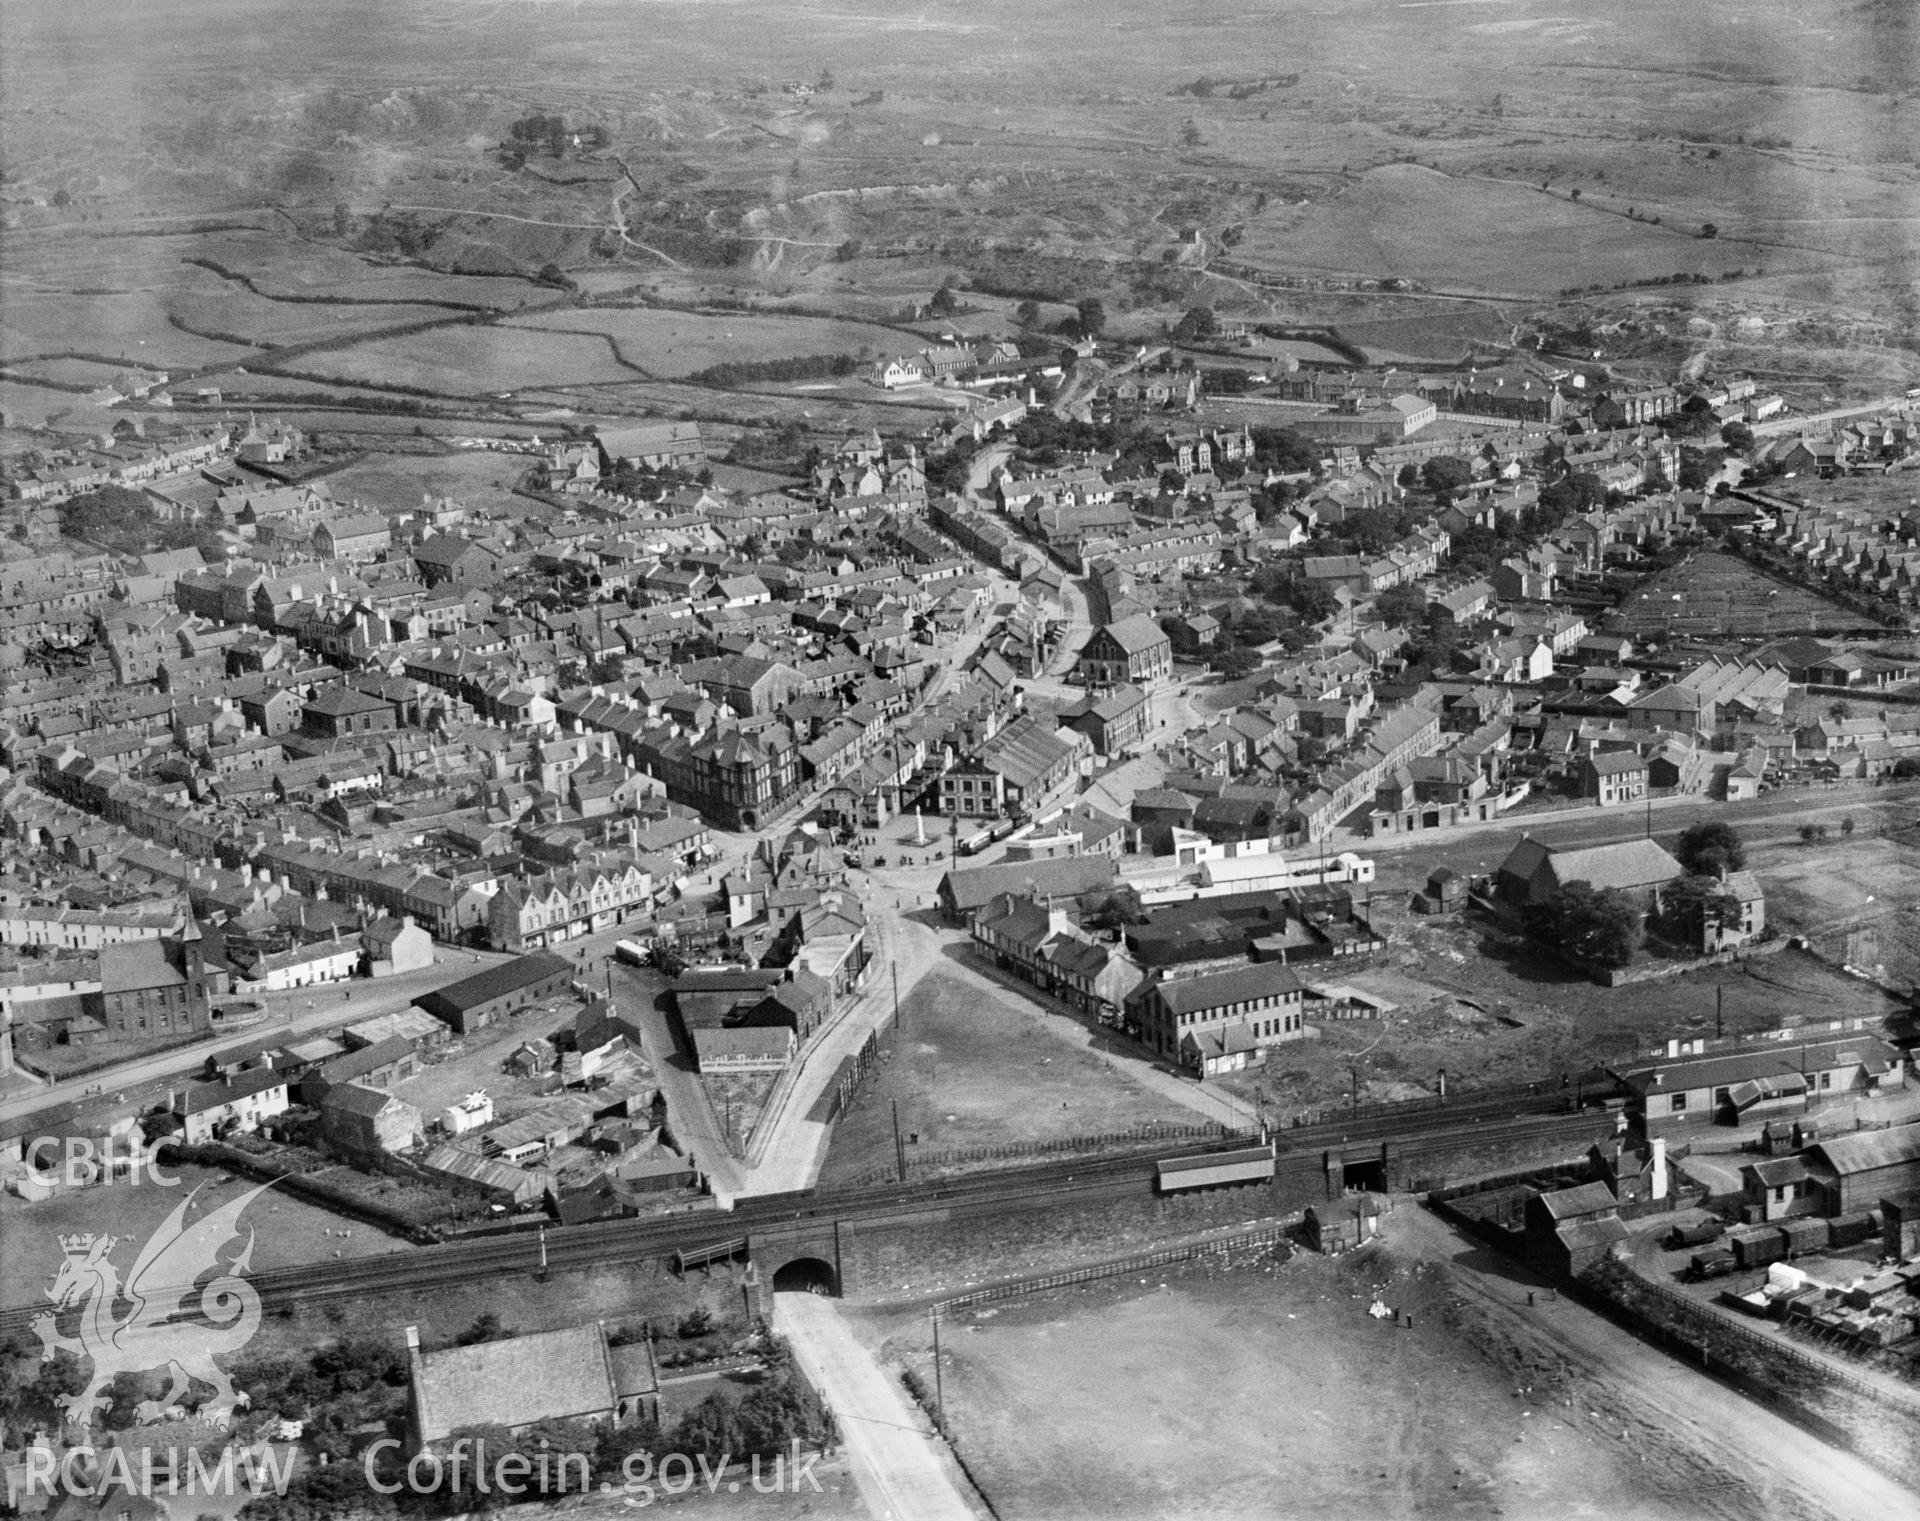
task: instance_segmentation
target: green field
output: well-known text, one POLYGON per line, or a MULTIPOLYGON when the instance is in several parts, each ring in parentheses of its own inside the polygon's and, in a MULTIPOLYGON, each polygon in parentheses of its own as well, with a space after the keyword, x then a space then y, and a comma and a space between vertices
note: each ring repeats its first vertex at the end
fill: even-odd
POLYGON ((302 358, 295 367, 302 373, 342 382, 406 387, 455 396, 478 396, 555 386, 615 384, 640 378, 616 360, 604 336, 551 332, 501 326, 456 326, 363 343, 302 358))
POLYGON ((898 331, 865 323, 787 315, 759 315, 747 313, 704 314, 652 308, 620 308, 552 312, 510 320, 505 326, 531 331, 604 334, 630 363, 663 378, 680 378, 724 363, 746 363, 818 355, 846 354, 861 357, 912 349, 920 341, 898 331))

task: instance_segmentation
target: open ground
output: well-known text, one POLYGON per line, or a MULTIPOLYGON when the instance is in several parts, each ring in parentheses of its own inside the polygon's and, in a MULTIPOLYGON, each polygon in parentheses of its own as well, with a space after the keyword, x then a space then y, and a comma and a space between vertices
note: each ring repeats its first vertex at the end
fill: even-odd
POLYGON ((1041 1014, 1014 992, 985 992, 976 981, 936 969, 902 1000, 901 1026, 890 1037, 883 1063, 836 1128, 821 1178, 823 1186, 864 1176, 894 1165, 893 1107, 896 1103, 910 1169, 918 1153, 1037 1142, 1116 1131, 1156 1122, 1199 1124, 1200 1116, 1145 1089, 1128 1074, 1130 1061, 1075 1048, 1037 1027, 1041 1014))
POLYGON ((1645 582, 1605 623, 1610 630, 1616 627, 1638 639, 1741 638, 1756 640, 1859 627, 1865 620, 1860 614, 1806 588, 1767 576, 1731 554, 1711 551, 1692 556, 1645 582))
MULTIPOLYGON (((1835 1517, 1867 1514, 1839 1483, 1857 1473, 1795 1472, 1819 1444, 1804 1440, 1791 1454, 1764 1447, 1782 1425, 1567 1302, 1523 1308, 1530 1280, 1405 1202, 1386 1219, 1387 1242, 1335 1260, 1306 1255, 1155 1272, 950 1315, 942 1329, 946 1407, 956 1446, 998 1514, 1010 1520, 1109 1516, 1243 1518, 1285 1515, 1344 1517, 1835 1517), (1392 1320, 1367 1314, 1376 1299, 1398 1313, 1392 1320)), ((867 1330, 886 1356, 932 1382, 927 1325, 874 1312, 867 1330)))
MULTIPOLYGON (((431 303, 500 315, 597 296, 806 305, 860 324, 890 318, 952 275, 1000 328, 1013 298, 1032 295, 1049 315, 1100 294, 1115 330, 1146 333, 1197 300, 1255 319, 1340 325, 1382 361, 1498 352, 1544 314, 1599 330, 1610 357, 1670 363, 1694 353, 1747 363, 1758 331, 1771 369, 1821 390, 1911 372, 1915 118, 1906 42, 1882 4, 1824 18, 1816 37, 1788 0, 1759 0, 1736 16, 1662 0, 1602 0, 1575 19, 1430 5, 1224 14, 1125 0, 1098 17, 990 0, 963 16, 875 18, 749 3, 653 5, 645 47, 635 47, 620 5, 473 8, 439 0, 343 29, 285 0, 240 0, 219 8, 80 0, 0 16, 0 117, 9 145, 0 358, 69 350, 189 373, 245 356, 169 320, 275 343, 337 337, 378 319, 374 303, 431 303), (533 107, 605 132, 605 147, 503 156, 509 124, 533 107), (548 267, 580 282, 572 299, 548 267)), ((432 333, 370 346, 328 370, 346 381, 465 393, 620 380, 611 352, 552 337, 432 333)), ((669 375, 732 357, 724 315, 643 344, 669 375)), ((857 330, 819 343, 799 318, 755 317, 784 331, 747 354, 856 351, 857 330)), ((557 313, 591 327, 607 312, 557 313)))
MULTIPOLYGON (((112 1235, 122 1243, 114 1258, 125 1270, 141 1247, 181 1201, 198 1191, 191 1217, 220 1205, 257 1186, 256 1180, 189 1165, 162 1164, 163 1175, 181 1179, 178 1187, 155 1186, 144 1174, 138 1187, 125 1182, 57 1190, 53 1196, 30 1205, 9 1194, 0 1198, 0 1303, 8 1307, 39 1302, 61 1259, 59 1237, 83 1232, 112 1235)), ((269 1191, 248 1208, 241 1227, 254 1231, 253 1267, 255 1271, 408 1250, 406 1243, 362 1222, 337 1215, 277 1191, 269 1191)))

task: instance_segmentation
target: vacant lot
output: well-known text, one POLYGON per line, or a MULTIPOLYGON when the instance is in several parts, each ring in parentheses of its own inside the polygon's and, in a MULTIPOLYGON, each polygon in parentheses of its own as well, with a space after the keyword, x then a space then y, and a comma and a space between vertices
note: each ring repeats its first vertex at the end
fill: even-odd
POLYGON ((1770 921, 1787 933, 1803 934, 1824 953, 1870 969, 1882 965, 1888 980, 1898 986, 1920 981, 1920 838, 1910 826, 1881 837, 1870 810, 1861 809, 1856 832, 1850 839, 1835 830, 1826 840, 1812 845, 1790 844, 1767 848, 1755 854, 1768 889, 1770 921))
POLYGON ((295 367, 302 373, 340 381, 404 387, 452 396, 499 394, 545 387, 611 384, 637 379, 633 370, 617 360, 604 336, 485 326, 459 326, 369 342, 300 359, 295 367))
MULTIPOLYGON (((1318 1038, 1270 1049, 1265 1066, 1220 1081, 1284 1122, 1299 1114, 1324 1115, 1353 1099, 1384 1101, 1434 1091, 1441 1068, 1456 1090, 1557 1079, 1654 1049, 1673 1036, 1714 1033, 1717 1009, 1729 1035, 1857 1017, 1879 1022, 1895 1002, 1869 985, 1842 975, 1813 957, 1794 951, 1612 989, 1601 987, 1533 946, 1482 922, 1408 918, 1392 920, 1393 951, 1367 968, 1304 972, 1365 990, 1396 1005, 1386 1018, 1326 1022, 1318 1038)), ((1772 866, 1762 866, 1771 892, 1772 866)))
POLYGON ((1768 577, 1732 555, 1705 551, 1654 577, 1627 598, 1607 621, 1609 630, 1617 626, 1638 638, 1651 636, 1665 641, 1689 638, 1771 638, 1832 628, 1857 628, 1862 616, 1807 589, 1768 577))
POLYGON ((883 326, 831 319, 744 313, 703 314, 652 308, 626 308, 588 311, 565 311, 514 319, 508 326, 532 330, 604 334, 627 362, 654 375, 675 379, 725 363, 750 363, 816 355, 851 355, 857 358, 917 347, 920 341, 883 326))
MULTIPOLYGON (((181 1178, 179 1188, 155 1187, 145 1175, 139 1187, 119 1183, 58 1191, 43 1202, 28 1204, 10 1195, 0 1197, 0 1264, 0 1302, 10 1306, 37 1302, 60 1261, 59 1237, 84 1232, 112 1234, 120 1241, 112 1257, 125 1275, 149 1236, 184 1198, 200 1187, 192 1219, 258 1185, 244 1176, 218 1185, 211 1180, 227 1175, 192 1166, 163 1166, 164 1173, 181 1178)), ((344 1218, 272 1189, 248 1207, 241 1220, 243 1245, 247 1228, 254 1232, 253 1270, 311 1264, 339 1256, 356 1257, 407 1250, 405 1243, 361 1222, 344 1218)))
POLYGON ((875 1078, 870 1080, 851 1111, 837 1126, 821 1179, 823 1184, 844 1181, 894 1164, 892 1113, 896 1101, 910 1168, 917 1153, 1037 1141, 1115 1131, 1152 1122, 1195 1123, 1193 1113, 1142 1088, 1127 1077, 1128 1058, 1111 1060, 1070 1046, 1037 1025, 1040 1019, 1061 1017, 1040 1012, 1013 993, 987 990, 972 978, 935 970, 902 1003, 902 1028, 875 1078))
POLYGON ((393 503, 416 502, 423 493, 449 497, 474 509, 486 505, 490 498, 506 495, 534 461, 530 456, 483 450, 457 450, 445 453, 403 454, 375 453, 327 477, 327 488, 336 500, 350 500, 357 497, 369 502, 393 503))
MULTIPOLYGON (((948 1318, 943 1333, 945 1402, 958 1450, 1005 1521, 1175 1517, 1243 1521, 1256 1517, 1479 1517, 1760 1515, 1739 1474, 1714 1472, 1627 1403, 1566 1376, 1564 1361, 1541 1348, 1504 1346, 1482 1310, 1456 1293, 1449 1268, 1386 1247, 1335 1260, 1303 1255, 1225 1270, 1198 1268, 1106 1282, 948 1318), (1412 1327, 1366 1313, 1376 1296, 1414 1321, 1412 1327)), ((902 1326, 885 1350, 925 1376, 932 1364, 924 1326, 902 1326)), ((1389 1233, 1411 1206, 1388 1217, 1389 1233)))

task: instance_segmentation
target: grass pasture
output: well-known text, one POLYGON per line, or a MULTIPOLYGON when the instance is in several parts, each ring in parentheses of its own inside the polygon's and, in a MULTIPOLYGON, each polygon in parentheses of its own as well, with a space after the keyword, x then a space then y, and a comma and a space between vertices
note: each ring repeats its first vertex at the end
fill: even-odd
POLYGON ((104 385, 116 379, 127 367, 91 360, 50 357, 26 362, 14 367, 13 374, 26 379, 43 379, 60 386, 77 385, 93 388, 104 385))
POLYGON ((1486 307, 1464 303, 1451 306, 1425 302, 1427 310, 1417 315, 1341 324, 1341 336, 1363 348, 1374 362, 1455 362, 1464 358, 1474 343, 1506 344, 1510 335, 1509 325, 1486 307))
POLYGON ((1690 638, 1735 638, 1762 639, 1859 626, 1862 616, 1806 588, 1774 580, 1732 555, 1711 551, 1696 555, 1647 581, 1608 618, 1609 629, 1617 626, 1638 638, 1651 636, 1667 641, 1690 638))
POLYGON ((1547 297, 1571 285, 1603 284, 1679 272, 1716 274, 1755 263, 1755 250, 1731 240, 1703 240, 1673 228, 1636 221, 1523 184, 1449 175, 1419 166, 1396 163, 1369 170, 1328 198, 1271 207, 1256 220, 1248 241, 1297 269, 1407 277, 1478 290, 1547 297), (1497 240, 1486 235, 1495 226, 1502 231, 1497 240))
POLYGON ((402 304, 356 306, 272 300, 258 296, 239 285, 221 282, 218 289, 178 292, 167 298, 167 313, 177 327, 191 333, 238 337, 268 348, 296 346, 347 338, 455 315, 440 307, 402 304))
POLYGON ((169 323, 167 311, 168 292, 143 290, 107 295, 80 295, 32 290, 8 295, 0 307, 0 363, 11 363, 25 356, 77 353, 149 367, 192 368, 245 362, 256 350, 183 332, 169 323))
POLYGON ((897 331, 871 324, 837 319, 743 313, 706 314, 644 307, 562 311, 512 319, 506 326, 527 332, 603 334, 629 363, 663 378, 680 378, 725 363, 750 363, 825 354, 873 355, 913 347, 913 341, 897 331))
MULTIPOLYGON (((193 1215, 228 1202, 256 1185, 254 1180, 237 1176, 227 1183, 214 1183, 219 1174, 199 1166, 163 1166, 163 1173, 180 1178, 179 1187, 158 1187, 144 1177, 138 1187, 123 1183, 59 1190, 45 1200, 30 1205, 10 1195, 0 1196, 0 1235, 6 1239, 3 1303, 11 1306, 36 1302, 59 1262, 58 1237, 85 1231, 112 1234, 123 1242, 114 1255, 124 1271, 148 1237, 184 1197, 201 1188, 193 1215)), ((406 1250, 406 1243, 374 1228, 272 1190, 249 1206, 240 1223, 255 1230, 254 1270, 310 1264, 338 1256, 359 1257, 406 1250)))
POLYGON ((552 299, 552 292, 524 280, 492 276, 464 276, 408 265, 374 262, 343 248, 282 238, 266 233, 228 233, 200 240, 195 251, 228 271, 246 277, 264 296, 295 300, 321 297, 379 302, 446 302, 483 310, 516 310, 531 303, 552 299))
POLYGON ((91 405, 78 393, 0 379, 0 413, 10 428, 47 427, 57 431, 98 433, 110 429, 116 415, 111 410, 91 405))
POLYGON ((589 333, 552 332, 506 326, 464 325, 371 341, 301 359, 299 371, 337 382, 407 387, 443 395, 473 396, 561 386, 615 384, 640 378, 616 359, 605 336, 589 333))

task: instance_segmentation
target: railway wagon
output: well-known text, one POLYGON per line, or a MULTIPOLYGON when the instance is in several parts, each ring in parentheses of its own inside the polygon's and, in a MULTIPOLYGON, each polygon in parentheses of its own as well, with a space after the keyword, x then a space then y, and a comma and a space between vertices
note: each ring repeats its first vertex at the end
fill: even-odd
POLYGON ((1271 1182, 1275 1174, 1275 1151, 1268 1145, 1200 1156, 1157 1160, 1156 1165, 1157 1192, 1165 1194, 1237 1184, 1271 1182))

